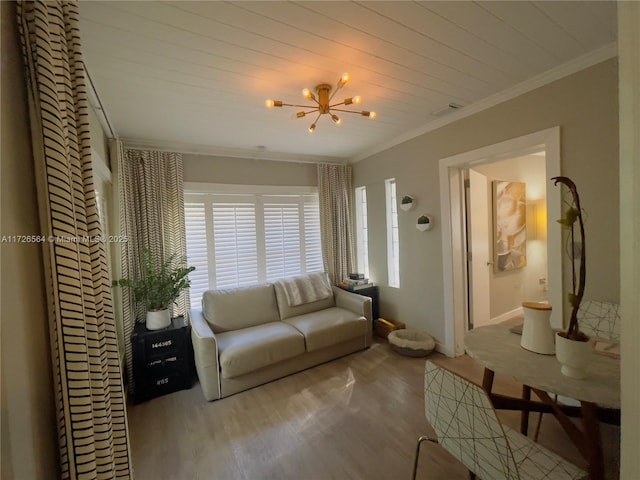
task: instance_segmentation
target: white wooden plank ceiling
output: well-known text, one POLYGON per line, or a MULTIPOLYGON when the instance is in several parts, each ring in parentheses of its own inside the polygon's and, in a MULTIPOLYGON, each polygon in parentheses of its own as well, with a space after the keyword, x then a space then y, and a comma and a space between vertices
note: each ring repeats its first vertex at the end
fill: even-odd
POLYGON ((104 2, 82 1, 80 5, 82 39, 87 67, 115 134, 129 143, 223 154, 291 158, 349 160, 439 119, 429 113, 453 102, 467 107, 552 69, 611 44, 616 40, 616 2, 567 1, 429 2, 331 2, 104 2), (335 98, 362 95, 361 109, 377 111, 377 120, 344 113, 342 125, 334 125, 325 114, 313 135, 306 130, 314 118, 297 119, 293 108, 266 109, 263 101, 269 97, 291 103, 307 103, 300 93, 303 87, 313 88, 320 83, 335 84, 343 72, 350 72, 352 79, 335 98))

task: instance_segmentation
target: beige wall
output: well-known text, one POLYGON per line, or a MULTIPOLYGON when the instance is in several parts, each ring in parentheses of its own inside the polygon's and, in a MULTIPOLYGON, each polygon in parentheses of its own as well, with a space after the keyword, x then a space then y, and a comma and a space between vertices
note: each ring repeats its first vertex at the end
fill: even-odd
POLYGON ((184 182, 198 182, 247 185, 302 186, 317 186, 316 164, 284 162, 265 160, 257 160, 237 158, 230 158, 200 155, 183 154, 184 170, 184 182))
MULTIPOLYGON (((10 243, 3 242, 1 257, 1 309, 2 447, 2 479, 38 479, 58 478, 57 436, 55 418, 51 363, 41 248, 40 244, 10 243)), ((15 24, 15 4, 11 2, 0 2, 2 38, 1 45, 1 235, 35 235, 40 234, 29 130, 28 113, 22 61, 15 24)))
POLYGON ((609 60, 476 114, 415 138, 354 164, 354 183, 367 186, 371 277, 380 286, 381 314, 403 321, 412 327, 430 332, 440 342, 444 341, 444 325, 442 245, 439 223, 440 210, 438 160, 447 157, 559 125, 561 129, 562 173, 572 178, 577 184, 590 219, 587 226, 588 272, 586 296, 619 302, 618 146, 617 67, 615 60, 609 60), (399 212, 401 289, 387 287, 384 179, 396 177, 399 198, 406 194, 415 195, 418 207, 408 212, 399 212), (434 228, 424 233, 416 231, 414 225, 416 217, 423 212, 434 216, 434 228))

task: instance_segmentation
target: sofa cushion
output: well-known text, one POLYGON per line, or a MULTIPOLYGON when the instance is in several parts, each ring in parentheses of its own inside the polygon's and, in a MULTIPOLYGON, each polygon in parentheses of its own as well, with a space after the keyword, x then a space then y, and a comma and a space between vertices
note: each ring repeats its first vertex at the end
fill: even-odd
POLYGON ((366 317, 362 316, 341 308, 332 307, 320 311, 309 313, 286 319, 283 322, 291 325, 304 334, 306 346, 306 350, 310 352, 361 336, 365 337, 368 331, 366 317))
POLYGON ((224 378, 233 378, 305 353, 305 344, 303 335, 293 327, 283 322, 278 321, 233 331, 224 332, 217 335, 218 347, 220 361, 221 373, 224 378))
POLYGON ((215 333, 240 329, 280 320, 274 289, 272 284, 261 285, 228 289, 209 290, 203 294, 202 303, 203 314, 215 333))
POLYGON ((280 317, 282 320, 329 308, 335 307, 335 301, 333 293, 326 298, 321 300, 296 306, 289 306, 286 294, 283 287, 280 283, 275 283, 274 286, 280 317))

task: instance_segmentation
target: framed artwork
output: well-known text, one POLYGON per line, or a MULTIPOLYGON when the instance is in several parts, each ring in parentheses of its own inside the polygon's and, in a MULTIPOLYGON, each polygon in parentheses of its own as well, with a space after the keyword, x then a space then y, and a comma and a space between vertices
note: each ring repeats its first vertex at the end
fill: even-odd
POLYGON ((526 187, 524 182, 498 181, 493 181, 493 228, 494 240, 493 244, 494 260, 494 272, 504 272, 525 267, 527 263, 526 258, 526 187))

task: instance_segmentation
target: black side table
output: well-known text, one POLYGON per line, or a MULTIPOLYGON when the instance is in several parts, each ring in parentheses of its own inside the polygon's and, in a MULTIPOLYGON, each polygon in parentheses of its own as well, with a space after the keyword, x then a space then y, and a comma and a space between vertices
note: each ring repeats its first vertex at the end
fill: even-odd
POLYGON ((190 327, 185 324, 184 317, 177 317, 172 320, 171 326, 161 330, 148 330, 143 323, 136 323, 131 339, 133 352, 133 372, 135 384, 134 402, 138 403, 165 394, 192 387, 193 381, 193 350, 190 335, 190 327))
POLYGON ((378 287, 374 285, 369 287, 357 289, 351 292, 364 296, 370 297, 372 300, 372 321, 375 321, 379 316, 379 296, 378 287))

